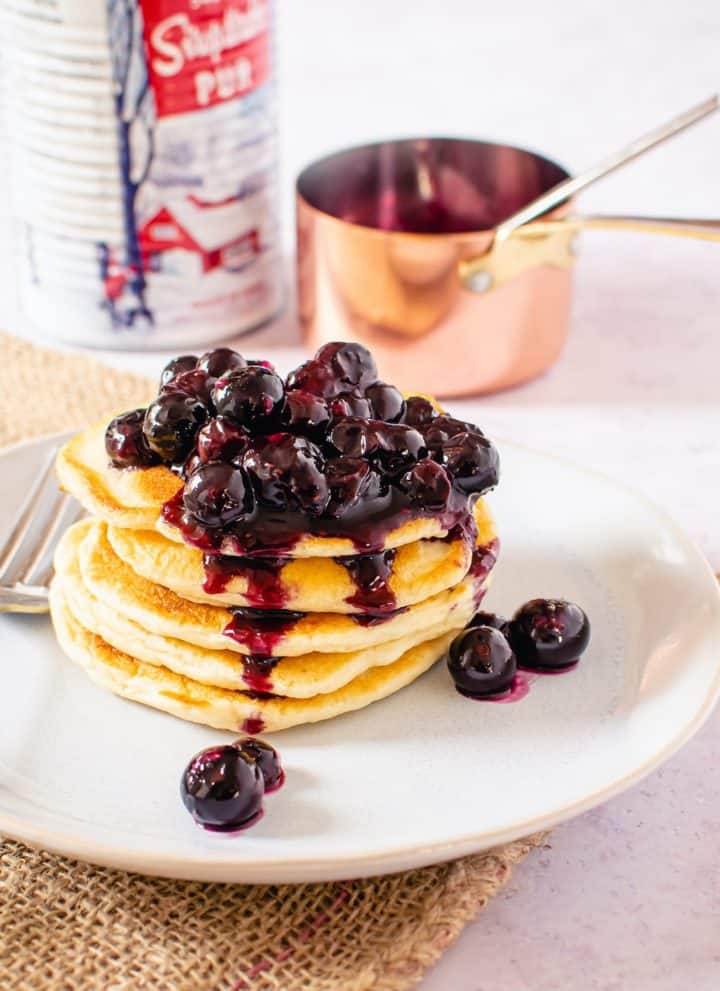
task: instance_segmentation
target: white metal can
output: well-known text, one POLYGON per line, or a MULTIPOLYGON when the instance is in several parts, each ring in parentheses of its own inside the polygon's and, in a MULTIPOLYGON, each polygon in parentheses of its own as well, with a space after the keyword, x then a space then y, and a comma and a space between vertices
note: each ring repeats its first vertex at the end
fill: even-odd
POLYGON ((14 212, 18 222, 21 299, 28 318, 46 334, 84 345, 135 348, 195 346, 248 330, 277 313, 283 299, 279 267, 278 181, 271 0, 42 0, 2 0, 4 89, 14 212))

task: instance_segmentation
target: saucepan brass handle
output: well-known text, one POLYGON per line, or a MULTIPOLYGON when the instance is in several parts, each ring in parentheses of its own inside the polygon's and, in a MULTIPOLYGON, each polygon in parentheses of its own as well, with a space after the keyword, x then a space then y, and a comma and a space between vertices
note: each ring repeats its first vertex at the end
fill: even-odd
POLYGON ((464 288, 480 294, 502 285, 529 268, 547 265, 564 268, 569 267, 574 261, 576 253, 576 235, 583 230, 616 230, 630 232, 660 234, 712 241, 720 241, 720 220, 602 215, 580 215, 563 218, 534 221, 515 228, 506 237, 496 236, 491 247, 485 254, 462 260, 459 265, 459 276, 464 288))

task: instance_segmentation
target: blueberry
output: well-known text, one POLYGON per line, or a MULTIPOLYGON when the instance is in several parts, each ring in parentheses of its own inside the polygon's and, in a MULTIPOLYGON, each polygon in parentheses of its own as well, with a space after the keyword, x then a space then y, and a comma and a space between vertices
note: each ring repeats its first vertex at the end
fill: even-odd
POLYGON ((415 429, 404 424, 390 424, 379 421, 371 421, 372 429, 377 445, 373 458, 380 466, 383 471, 390 476, 396 476, 411 469, 416 462, 426 457, 428 452, 423 436, 415 429))
POLYGON ((262 367, 266 369, 274 372, 277 370, 274 364, 270 361, 266 359, 248 359, 246 363, 247 366, 258 367, 262 367))
POLYGON ((204 353, 198 360, 197 367, 213 378, 218 378, 233 370, 245 367, 246 362, 243 356, 237 352, 227 347, 220 347, 204 353))
POLYGON ((204 425, 197 435, 196 443, 199 460, 203 463, 214 461, 222 461, 229 462, 239 457, 249 448, 251 439, 247 430, 228 419, 223 417, 216 417, 204 425))
POLYGON ((405 412, 405 401, 400 391, 393 386, 379 381, 366 389, 366 396, 370 403, 372 410, 371 414, 374 418, 388 422, 398 422, 403 419, 405 412))
POLYGON ((355 417, 347 417, 338 421, 331 430, 328 437, 329 445, 338 453, 353 458, 360 458, 367 457, 378 449, 379 443, 372 425, 366 419, 355 417))
POLYGON ((370 385, 377 381, 377 369, 374 359, 368 349, 357 343, 333 342, 325 345, 319 349, 315 356, 315 361, 330 368, 335 377, 342 385, 342 391, 357 389, 363 391, 370 385))
POLYGON ((193 355, 184 355, 171 360, 164 368, 161 373, 159 386, 161 388, 166 385, 179 374, 186 371, 194 370, 197 365, 197 356, 193 355))
POLYGON ((310 360, 302 364, 288 375, 286 385, 288 391, 301 390, 323 398, 333 398, 343 391, 344 387, 328 366, 314 360, 310 360))
POLYGON ((218 527, 227 526, 252 513, 254 500, 252 490, 244 471, 240 468, 219 462, 211 462, 199 466, 190 474, 185 484, 183 495, 184 506, 196 519, 210 527, 218 527))
POLYGON ((211 395, 215 380, 207 372, 200 369, 194 369, 180 372, 160 389, 160 395, 175 393, 182 393, 199 399, 207 407, 211 406, 211 395))
POLYGON ((526 668, 542 670, 560 670, 573 666, 585 650, 590 640, 590 623, 584 611, 576 604, 562 600, 537 598, 525 603, 515 614, 509 625, 509 638, 520 665, 526 668))
POLYGON ((478 611, 466 625, 467 628, 482 626, 491 627, 501 632, 507 639, 508 633, 508 623, 507 619, 494 613, 483 611, 478 611))
POLYGON ((405 410, 402 420, 409 425, 417 428, 421 428, 429 424, 438 414, 432 403, 424 397, 418 396, 411 396, 406 400, 405 410))
POLYGON ((516 658, 508 642, 501 632, 489 626, 479 626, 463 630, 453 641, 448 654, 447 665, 458 692, 472 698, 480 698, 496 696, 505 693, 511 689, 517 668, 516 658))
POLYGON ((213 399, 218 414, 231 418, 255 432, 265 432, 278 424, 285 398, 285 389, 281 378, 274 372, 261 366, 251 366, 234 372, 218 381, 213 392, 213 399))
POLYGON ((453 437, 442 449, 442 462, 448 470, 458 488, 467 494, 473 493, 482 494, 497 485, 499 474, 499 461, 497 450, 486 437, 475 433, 466 433, 453 437))
POLYGON ((471 433, 483 435, 475 425, 457 419, 446 414, 440 414, 421 427, 429 450, 437 455, 442 453, 443 448, 455 438, 471 433))
POLYGON ((273 747, 262 740, 255 738, 249 738, 239 741, 235 744, 242 753, 256 762, 259 767, 264 780, 265 794, 276 790, 281 786, 284 780, 284 774, 278 752, 273 747))
POLYGON ((330 413, 327 404, 323 398, 302 390, 294 390, 286 393, 286 402, 282 417, 285 425, 290 431, 301 434, 314 440, 323 440, 330 421, 330 413))
POLYGON ((406 492, 412 505, 433 512, 442 512, 447 506, 452 490, 452 482, 446 470, 439 464, 430 458, 424 458, 412 467, 400 480, 400 488, 406 492))
POLYGON ((205 405, 194 397, 181 393, 172 393, 160 396, 147 407, 144 419, 143 432, 147 445, 165 462, 179 462, 185 459, 193 446, 197 432, 206 420, 208 414, 205 405))
POLYGON ((365 418, 372 416, 372 409, 369 400, 360 394, 351 392, 343 392, 333 399, 329 401, 330 410, 333 417, 338 419, 350 416, 365 418))
POLYGON ((105 449, 113 465, 118 468, 147 467, 158 463, 159 459, 157 455, 147 447, 143 432, 143 424, 146 411, 143 407, 123 414, 110 421, 105 433, 105 449))
POLYGON ((388 490, 379 473, 366 461, 360 458, 340 457, 326 461, 326 475, 330 489, 330 499, 326 512, 332 518, 340 518, 361 504, 366 507, 387 495, 388 490))
POLYGON ((197 822, 212 831, 232 831, 250 825, 261 815, 264 790, 264 778, 259 762, 237 746, 225 745, 209 748, 195 755, 189 763, 182 775, 180 787, 182 802, 197 822))
POLYGON ((321 515, 329 503, 330 492, 326 474, 325 461, 319 448, 306 438, 286 433, 275 434, 259 448, 249 450, 243 458, 243 463, 251 478, 259 501, 267 507, 276 510, 298 509, 314 516, 321 515))

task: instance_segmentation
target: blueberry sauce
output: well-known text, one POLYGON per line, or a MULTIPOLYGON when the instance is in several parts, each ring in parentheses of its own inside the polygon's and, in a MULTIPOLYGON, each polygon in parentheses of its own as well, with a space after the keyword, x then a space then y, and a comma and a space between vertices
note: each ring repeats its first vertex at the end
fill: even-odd
POLYGON ((499 540, 496 537, 487 544, 474 549, 469 573, 474 577, 481 580, 485 578, 490 572, 496 563, 499 552, 499 540))
POLYGON ((520 701, 528 695, 531 683, 535 680, 535 678, 519 671, 514 677, 510 689, 503 694, 482 699, 484 701, 503 704, 520 701))
POLYGON ((399 615, 408 612, 409 607, 405 606, 383 613, 373 613, 351 614, 350 619, 360 626, 365 628, 379 625, 393 619, 399 615))
POLYGON ((282 582, 281 573, 285 562, 282 558, 274 557, 253 558, 205 554, 203 560, 205 579, 203 583, 203 590, 210 594, 218 594, 224 592, 233 578, 244 577, 247 583, 245 598, 251 606, 263 608, 282 608, 287 602, 287 592, 282 582))
POLYGON ((345 601, 367 613, 375 615, 394 611, 396 604, 395 595, 389 584, 397 551, 391 549, 380 553, 345 557, 336 557, 335 561, 346 569, 357 590, 351 595, 345 601))
POLYGON ((262 732, 266 726, 261 715, 254 715, 245 719, 240 728, 242 732, 252 735, 262 732))
POLYGON ((406 494, 393 487, 378 509, 365 513, 362 506, 338 519, 321 516, 313 516, 288 510, 281 513, 257 507, 252 517, 226 528, 209 528, 200 523, 185 508, 182 489, 163 505, 162 516, 166 523, 179 529, 185 542, 209 554, 228 552, 247 557, 289 556, 305 535, 342 538, 351 541, 358 553, 378 553, 383 549, 388 533, 417 518, 433 518, 446 531, 465 532, 474 528, 475 522, 467 499, 455 492, 443 513, 426 511, 410 504, 406 494))
POLYGON ((252 693, 272 694, 274 686, 272 681, 271 674, 279 659, 261 654, 251 654, 242 657, 243 672, 242 677, 243 682, 252 693))
POLYGON ((251 655, 263 655, 267 657, 273 654, 274 650, 289 630, 307 614, 286 610, 256 609, 239 607, 231 610, 232 618, 223 631, 223 635, 248 648, 251 655))

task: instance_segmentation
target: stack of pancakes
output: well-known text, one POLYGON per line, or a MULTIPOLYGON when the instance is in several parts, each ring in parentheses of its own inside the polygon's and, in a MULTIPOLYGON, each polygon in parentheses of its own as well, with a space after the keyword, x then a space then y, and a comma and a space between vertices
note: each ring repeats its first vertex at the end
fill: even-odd
POLYGON ((69 529, 57 551, 51 597, 52 617, 61 646, 94 680, 116 693, 192 721, 234 731, 261 732, 326 719, 383 698, 412 682, 444 655, 455 633, 471 619, 486 588, 497 545, 492 519, 482 498, 473 507, 477 536, 472 526, 446 533, 439 517, 425 516, 409 520, 385 535, 384 549, 365 556, 346 538, 303 535, 286 557, 207 555, 183 542, 181 533, 162 519, 162 505, 180 490, 183 481, 164 466, 128 471, 111 467, 105 451, 103 422, 72 438, 58 456, 58 473, 63 487, 78 497, 91 515, 69 529))

